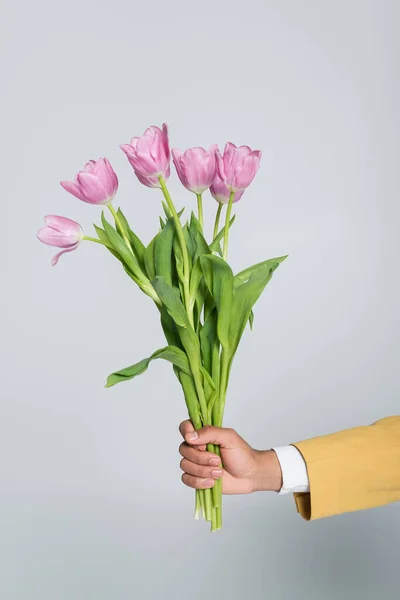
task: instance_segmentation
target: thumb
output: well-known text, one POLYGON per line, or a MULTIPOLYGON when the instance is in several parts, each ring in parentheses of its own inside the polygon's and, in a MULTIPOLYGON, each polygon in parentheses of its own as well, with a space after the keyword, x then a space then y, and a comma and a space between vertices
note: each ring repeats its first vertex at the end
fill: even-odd
POLYGON ((224 428, 220 428, 212 426, 206 426, 197 431, 193 431, 185 433, 185 439, 187 443, 193 446, 201 446, 209 443, 216 444, 224 448, 234 448, 239 445, 241 438, 233 429, 224 428))

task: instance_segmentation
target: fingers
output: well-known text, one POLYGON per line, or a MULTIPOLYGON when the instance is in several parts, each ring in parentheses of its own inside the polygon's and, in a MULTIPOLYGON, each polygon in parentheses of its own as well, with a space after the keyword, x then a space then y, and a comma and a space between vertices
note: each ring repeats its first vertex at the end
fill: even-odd
POLYGON ((182 456, 190 461, 200 465, 207 466, 220 466, 221 460, 217 455, 210 452, 199 452, 198 449, 190 446, 184 442, 183 442, 179 448, 179 451, 182 456))
MULTIPOLYGON (((186 420, 181 423, 179 427, 179 430, 182 436, 186 439, 186 436, 188 436, 192 435, 195 430, 194 426, 190 420, 186 420)), ((201 451, 205 451, 206 449, 206 445, 204 444, 198 444, 197 449, 201 451)))
POLYGON ((181 434, 185 439, 186 435, 190 434, 196 430, 190 420, 185 420, 180 424, 179 429, 179 430, 181 434))
MULTIPOLYGON (((209 452, 199 452, 199 449, 206 449, 206 444, 199 444, 195 448, 184 442, 179 446, 179 451, 183 458, 181 461, 180 466, 183 471, 182 479, 183 483, 189 487, 197 489, 203 489, 212 488, 216 480, 222 477, 221 460, 217 455, 209 452)), ((186 421, 181 424, 180 429, 181 433, 184 437, 189 436, 195 431, 190 421, 186 421)))
POLYGON ((180 427, 180 431, 187 443, 198 448, 212 442, 224 448, 234 448, 238 446, 242 440, 242 439, 234 430, 230 429, 207 426, 197 431, 194 428, 190 421, 184 421, 180 427))
POLYGON ((208 489, 213 487, 215 483, 215 479, 201 479, 188 474, 184 473, 181 478, 183 483, 189 487, 196 489, 208 489))
POLYGON ((187 474, 204 480, 213 479, 219 479, 222 475, 222 470, 220 467, 208 466, 202 466, 192 462, 184 458, 180 464, 181 469, 187 474))

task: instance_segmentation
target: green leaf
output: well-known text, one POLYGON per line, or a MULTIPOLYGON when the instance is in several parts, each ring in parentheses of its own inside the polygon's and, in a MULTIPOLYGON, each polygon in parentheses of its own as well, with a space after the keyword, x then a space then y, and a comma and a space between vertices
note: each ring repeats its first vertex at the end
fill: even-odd
POLYGON ((254 311, 252 310, 250 311, 249 320, 250 330, 253 330, 254 318, 254 311))
POLYGON ((104 230, 112 247, 117 254, 134 274, 138 274, 141 270, 136 258, 135 257, 132 252, 118 232, 108 223, 104 215, 103 211, 101 217, 104 230))
MULTIPOLYGON (((190 276, 190 297, 194 299, 198 291, 199 285, 201 280, 203 276, 203 273, 199 259, 197 259, 193 266, 190 276)), ((204 296, 204 291, 203 294, 204 296)))
POLYGON ((169 220, 165 226, 156 238, 154 250, 154 257, 155 275, 164 277, 167 283, 171 285, 172 283, 172 268, 171 259, 174 236, 175 236, 175 226, 173 221, 169 220))
POLYGON ((157 234, 151 241, 145 249, 143 258, 145 271, 147 275, 150 280, 154 279, 156 275, 155 266, 155 247, 157 239, 159 234, 157 234))
POLYGON ((197 258, 204 254, 211 254, 210 249, 203 235, 202 228, 197 218, 192 211, 189 229, 194 244, 193 263, 197 260, 197 258))
POLYGON ((238 274, 235 278, 236 286, 234 290, 234 297, 232 309, 231 324, 230 332, 232 344, 230 349, 232 358, 235 353, 246 325, 247 321, 251 320, 251 312, 254 305, 270 280, 274 271, 287 256, 268 260, 253 266, 238 274))
POLYGON ((157 277, 151 282, 161 301, 169 314, 177 325, 184 328, 188 327, 189 323, 188 317, 180 296, 179 289, 168 284, 163 277, 157 277))
MULTIPOLYGON (((224 228, 222 228, 212 242, 209 247, 211 252, 216 251, 218 251, 222 256, 222 252, 220 247, 220 243, 222 240, 224 236, 224 228)), ((231 219, 229 225, 230 229, 234 222, 235 221, 236 215, 234 215, 231 219)))
POLYGON ((108 378, 105 387, 109 388, 118 383, 132 379, 146 371, 151 361, 157 359, 163 359, 170 362, 183 372, 190 375, 191 373, 187 355, 181 350, 174 346, 166 346, 166 347, 156 351, 148 358, 144 359, 133 365, 111 374, 108 378))
POLYGON ((177 374, 179 380, 182 386, 188 411, 190 419, 194 425, 195 429, 200 429, 203 425, 202 417, 199 409, 199 405, 198 398, 194 382, 192 377, 181 371, 178 371, 177 374))
POLYGON ((164 229, 165 225, 165 221, 163 220, 161 216, 160 215, 159 220, 161 229, 164 229))
POLYGON ((183 257, 179 240, 178 240, 177 236, 175 236, 173 242, 173 251, 175 259, 175 265, 177 273, 179 279, 183 279, 184 275, 184 264, 183 257))
POLYGON ((204 393, 206 400, 208 406, 212 405, 215 400, 216 394, 216 387, 213 380, 210 375, 204 367, 200 368, 203 378, 203 385, 204 393))
POLYGON ((103 242, 109 249, 112 249, 112 247, 110 243, 107 235, 103 229, 99 227, 94 224, 95 225, 93 225, 98 237, 102 243, 103 242))
POLYGON ((191 270, 196 250, 196 242, 187 224, 185 224, 183 228, 183 231, 184 239, 187 247, 189 262, 190 271, 191 270))
POLYGON ((98 237, 103 243, 109 251, 116 258, 123 263, 123 262, 120 256, 116 253, 111 244, 109 240, 107 235, 103 229, 99 227, 94 224, 94 227, 98 237))
POLYGON ((228 348, 230 343, 230 338, 229 329, 231 317, 231 312, 233 300, 233 274, 231 269, 225 260, 213 255, 202 255, 200 259, 201 264, 206 284, 215 302, 217 310, 217 330, 219 339, 223 348, 228 348))
POLYGON ((179 347, 183 346, 182 345, 177 328, 176 324, 166 310, 165 306, 160 307, 160 313, 161 323, 165 336, 169 345, 173 345, 179 347))
POLYGON ((215 343, 218 343, 217 328, 217 313, 215 309, 207 315, 199 334, 201 351, 202 361, 205 368, 209 373, 212 373, 212 350, 215 343))
POLYGON ((162 201, 162 204, 165 215, 168 220, 172 215, 166 202, 164 201, 162 201))
POLYGON ((287 255, 281 257, 270 259, 256 264, 252 266, 247 268, 235 275, 234 287, 236 288, 246 281, 248 281, 251 276, 265 266, 271 265, 277 263, 279 264, 284 261, 287 257, 287 255))
MULTIPOLYGON (((119 207, 117 213, 124 226, 126 231, 127 231, 129 240, 131 244, 133 251, 141 267, 143 267, 143 257, 145 249, 144 245, 139 238, 131 229, 127 220, 119 207)), ((119 230, 118 225, 117 228, 119 230)))

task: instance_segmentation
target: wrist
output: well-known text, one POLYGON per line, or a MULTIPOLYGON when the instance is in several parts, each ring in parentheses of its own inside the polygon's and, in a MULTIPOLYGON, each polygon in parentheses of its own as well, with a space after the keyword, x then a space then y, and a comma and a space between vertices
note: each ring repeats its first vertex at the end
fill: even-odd
POLYGON ((273 450, 262 451, 254 450, 255 454, 256 466, 253 478, 253 491, 272 491, 279 492, 283 485, 281 466, 278 458, 276 454, 273 450))

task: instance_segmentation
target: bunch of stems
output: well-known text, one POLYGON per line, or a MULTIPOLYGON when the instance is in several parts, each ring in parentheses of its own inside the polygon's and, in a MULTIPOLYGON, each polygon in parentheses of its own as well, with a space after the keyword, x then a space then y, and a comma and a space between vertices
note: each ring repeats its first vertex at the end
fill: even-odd
MULTIPOLYGON (((199 355, 195 352, 188 352, 188 356, 192 377, 180 372, 178 377, 183 388, 186 403, 190 419, 196 431, 207 425, 222 426, 225 402, 229 377, 229 361, 226 353, 223 348, 217 347, 213 354, 212 377, 216 390, 216 396, 212 407, 207 405, 201 372, 202 367, 199 355)), ((182 299, 191 329, 195 333, 193 309, 195 303, 190 290, 190 262, 182 225, 175 206, 163 178, 159 177, 160 186, 171 216, 173 220, 183 259, 183 271, 180 277, 182 293, 182 299)), ((212 489, 202 489, 196 490, 195 504, 195 519, 202 518, 211 523, 211 532, 222 528, 222 479, 216 480, 212 489)), ((223 258, 227 261, 228 249, 229 227, 233 202, 234 193, 231 193, 227 207, 224 227, 223 244, 223 258)), ((118 214, 110 202, 108 207, 121 234, 127 246, 134 253, 129 240, 129 234, 118 214)), ((153 299, 159 308, 161 303, 144 272, 142 278, 138 276, 137 284, 153 299)), ((216 215, 213 233, 213 240, 217 237, 223 205, 219 203, 216 215)), ((197 194, 198 218, 201 228, 203 228, 203 218, 202 195, 197 194)), ((220 447, 209 443, 206 450, 221 457, 220 447)), ((98 243, 104 244, 99 240, 85 235, 84 239, 98 243)), ((224 468, 221 460, 220 467, 224 468)))

